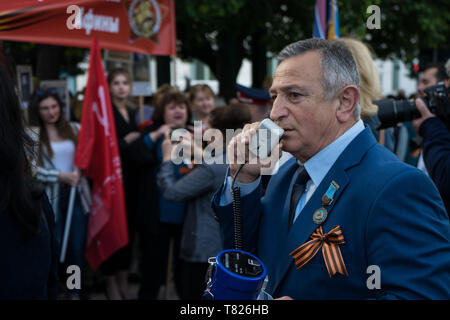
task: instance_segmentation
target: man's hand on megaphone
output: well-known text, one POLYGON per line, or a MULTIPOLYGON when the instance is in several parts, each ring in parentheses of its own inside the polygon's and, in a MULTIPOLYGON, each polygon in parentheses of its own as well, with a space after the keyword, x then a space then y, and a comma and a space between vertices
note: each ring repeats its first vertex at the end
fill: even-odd
POLYGON ((276 147, 278 152, 272 152, 269 158, 268 158, 263 161, 257 158, 249 152, 249 146, 252 136, 256 135, 260 122, 257 122, 245 125, 241 133, 232 138, 227 148, 227 154, 231 177, 234 177, 236 173, 244 162, 245 163, 236 179, 236 181, 243 183, 250 183, 256 180, 261 174, 262 168, 268 168, 273 166, 281 156, 281 142, 276 147))

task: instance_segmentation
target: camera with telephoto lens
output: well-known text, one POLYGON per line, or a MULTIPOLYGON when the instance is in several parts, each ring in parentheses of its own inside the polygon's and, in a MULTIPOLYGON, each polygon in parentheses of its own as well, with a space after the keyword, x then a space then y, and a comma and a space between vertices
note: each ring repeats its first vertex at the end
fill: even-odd
MULTIPOLYGON (((380 121, 380 125, 377 129, 383 129, 393 127, 402 122, 407 122, 421 117, 420 111, 416 108, 415 101, 403 100, 384 99, 372 102, 378 106, 378 117, 380 121)), ((438 117, 450 128, 450 103, 449 98, 450 90, 441 83, 424 89, 426 96, 422 98, 429 110, 438 117)))

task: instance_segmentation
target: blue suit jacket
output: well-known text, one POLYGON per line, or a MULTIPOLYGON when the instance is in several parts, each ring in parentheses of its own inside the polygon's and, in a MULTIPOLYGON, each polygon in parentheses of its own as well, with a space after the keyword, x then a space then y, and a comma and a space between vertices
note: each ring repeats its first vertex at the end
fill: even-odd
MULTIPOLYGON (((261 187, 242 198, 244 248, 260 257, 268 269, 269 280, 267 291, 275 297, 287 295, 297 299, 423 299, 450 299, 450 231, 449 220, 438 191, 429 178, 419 170, 401 162, 388 150, 376 143, 370 131, 367 127, 346 148, 329 171, 288 231, 289 204, 294 174, 298 167, 295 159, 289 160, 271 179, 264 198, 260 199, 261 187), (337 274, 330 278, 327 272, 321 251, 301 269, 296 269, 293 258, 288 254, 308 240, 317 226, 312 219, 313 213, 322 206, 321 199, 333 180, 340 186, 331 205, 325 207, 328 211, 328 217, 322 225, 325 234, 339 224, 346 242, 340 246, 349 276, 337 274), (367 285, 373 272, 366 269, 371 265, 377 265, 380 269, 381 289, 369 289, 367 285)), ((224 248, 233 248, 233 223, 232 206, 219 206, 223 185, 213 197, 213 207, 220 222, 224 248)))
POLYGON ((423 156, 425 164, 431 179, 434 181, 440 193, 446 207, 448 213, 450 213, 450 131, 442 121, 437 117, 433 117, 424 121, 420 127, 420 134, 423 138, 423 156))

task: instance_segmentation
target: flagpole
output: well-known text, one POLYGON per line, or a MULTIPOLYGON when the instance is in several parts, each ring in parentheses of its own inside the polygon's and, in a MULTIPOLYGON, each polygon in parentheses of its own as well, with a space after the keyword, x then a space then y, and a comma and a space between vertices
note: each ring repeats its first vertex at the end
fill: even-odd
POLYGON ((138 98, 138 102, 139 114, 140 123, 139 124, 143 123, 145 121, 144 116, 144 96, 140 95, 138 98))
POLYGON ((176 56, 171 56, 171 60, 173 61, 173 76, 172 78, 174 82, 174 86, 177 86, 177 75, 176 60, 176 56))
POLYGON ((76 187, 71 187, 69 202, 68 211, 66 216, 66 220, 62 247, 60 258, 60 263, 63 263, 65 260, 66 253, 71 224, 73 211, 76 192, 76 187))
POLYGON ((172 237, 171 236, 169 244, 168 261, 166 277, 165 291, 164 295, 164 299, 167 300, 169 299, 169 289, 170 281, 172 274, 173 255, 174 245, 174 238, 172 237))

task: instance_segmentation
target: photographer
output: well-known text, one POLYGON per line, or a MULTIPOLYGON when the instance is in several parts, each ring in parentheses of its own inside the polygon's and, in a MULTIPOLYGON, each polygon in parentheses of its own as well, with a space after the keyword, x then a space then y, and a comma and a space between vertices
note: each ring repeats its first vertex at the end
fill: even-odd
MULTIPOLYGON (((416 106, 422 115, 421 118, 412 121, 414 128, 419 135, 423 137, 423 156, 426 168, 431 178, 436 185, 444 201, 447 212, 450 212, 450 133, 444 122, 433 114, 429 110, 421 99, 416 99, 416 106)), ((447 67, 447 73, 450 74, 450 58, 446 65, 447 67)), ((448 83, 446 85, 448 88, 448 83)))
POLYGON ((419 84, 417 89, 418 91, 419 97, 423 98, 425 95, 425 89, 432 86, 436 85, 440 82, 444 82, 448 87, 448 76, 444 65, 441 61, 441 63, 428 64, 425 68, 421 76, 419 84))
MULTIPOLYGON (((443 62, 436 63, 428 64, 425 68, 421 76, 417 90, 418 90, 418 97, 421 98, 427 97, 425 91, 426 89, 436 85, 442 81, 448 88, 448 76, 443 62)), ((424 162, 423 150, 419 156, 417 164, 417 168, 423 171, 427 174, 430 174, 427 170, 428 166, 424 162)), ((415 128, 416 133, 419 134, 418 129, 415 128)))

